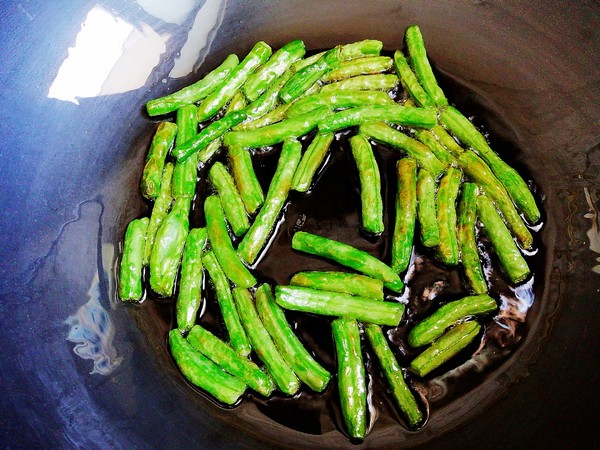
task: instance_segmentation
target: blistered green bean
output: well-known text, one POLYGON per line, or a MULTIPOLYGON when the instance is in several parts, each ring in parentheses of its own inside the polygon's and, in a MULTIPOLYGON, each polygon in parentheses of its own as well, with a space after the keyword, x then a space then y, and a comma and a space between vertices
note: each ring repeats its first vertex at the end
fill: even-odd
POLYGON ((284 142, 276 170, 268 189, 264 204, 258 213, 250 228, 238 246, 238 254, 242 260, 252 265, 256 260, 260 252, 266 244, 268 237, 274 232, 276 220, 285 204, 291 187, 293 177, 301 157, 302 145, 296 139, 288 139, 284 142))
POLYGON ((302 286, 314 289, 344 293, 361 297, 383 300, 383 281, 363 275, 342 272, 328 271, 306 271, 295 274, 290 280, 290 285, 297 286, 302 286))
POLYGON ((316 392, 323 392, 332 376, 313 358, 294 333, 287 320, 283 311, 276 302, 270 286, 264 283, 256 290, 256 307, 262 322, 269 333, 280 353, 299 379, 316 392))
POLYGON ((119 296, 121 300, 126 301, 132 300, 137 301, 141 299, 143 294, 142 280, 143 258, 144 246, 149 219, 147 218, 136 219, 131 221, 126 229, 120 266, 119 279, 119 296))
POLYGON ((178 294, 176 302, 176 319, 177 327, 184 332, 188 332, 196 322, 196 317, 202 302, 202 297, 201 293, 203 281, 202 252, 207 240, 207 233, 205 228, 194 228, 189 232, 185 242, 182 260, 178 294))
POLYGON ((161 122, 158 127, 154 136, 146 158, 146 160, 142 175, 141 186, 141 192, 147 198, 152 200, 155 199, 160 191, 160 186, 166 157, 174 142, 177 131, 177 124, 169 122, 161 122))
POLYGON ((445 264, 451 266, 457 265, 459 261, 459 254, 457 232, 457 223, 456 202, 460 187, 462 176, 462 171, 453 167, 449 167, 440 181, 439 189, 437 193, 437 215, 440 240, 436 252, 439 259, 445 264))
POLYGON ((355 135, 350 140, 351 149, 358 171, 360 183, 361 211, 362 228, 370 234, 380 234, 384 231, 383 214, 383 203, 381 191, 381 179, 378 165, 374 153, 368 140, 363 135, 355 135))
POLYGON ((398 273, 404 272, 408 267, 412 253, 416 216, 416 205, 417 201, 416 188, 417 169, 415 160, 411 158, 402 158, 397 163, 396 168, 398 188, 395 205, 395 224, 392 238, 391 259, 391 268, 398 273))
POLYGON ((209 179, 212 184, 218 191, 223 210, 233 232, 236 236, 240 236, 244 235, 250 226, 249 220, 240 194, 236 186, 233 178, 225 166, 221 163, 217 161, 213 165, 209 171, 209 179))

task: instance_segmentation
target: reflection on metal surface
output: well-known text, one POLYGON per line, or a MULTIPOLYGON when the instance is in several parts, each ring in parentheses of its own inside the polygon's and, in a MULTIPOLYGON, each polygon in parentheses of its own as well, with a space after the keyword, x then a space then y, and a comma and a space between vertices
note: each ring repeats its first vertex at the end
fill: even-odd
POLYGON ((96 274, 88 292, 89 301, 79 308, 75 314, 68 317, 65 323, 71 328, 66 339, 75 343, 74 352, 83 359, 93 360, 93 367, 92 374, 98 374, 107 375, 122 362, 122 358, 118 357, 113 344, 114 334, 114 327, 108 313, 101 305, 98 274, 96 274))
MULTIPOLYGON (((590 191, 587 187, 584 187, 585 198, 588 205, 589 211, 584 217, 590 219, 592 223, 590 228, 586 233, 589 239, 589 249, 594 252, 600 254, 600 230, 599 225, 598 212, 595 206, 597 199, 595 193, 590 191)), ((598 264, 592 267, 593 272, 600 274, 600 264, 598 264)), ((600 257, 596 257, 596 262, 600 263, 600 258, 600 257)))
POLYGON ((194 8, 199 2, 199 0, 169 0, 168 2, 163 0, 136 0, 139 6, 143 8, 146 12, 155 17, 166 22, 181 25, 194 8))
POLYGON ((218 29, 223 19, 223 13, 226 7, 226 0, 207 0, 204 4, 198 11, 192 27, 189 32, 186 41, 181 50, 169 75, 170 78, 175 78, 187 76, 191 72, 200 67, 209 51, 215 32, 211 36, 211 31, 218 29), (207 50, 200 56, 202 50, 207 50))
POLYGON ((69 56, 62 64, 48 92, 48 97, 72 102, 78 104, 77 98, 85 98, 126 92, 143 86, 155 66, 159 63, 160 57, 166 50, 166 42, 171 35, 158 35, 148 24, 140 23, 141 30, 121 18, 114 15, 100 5, 95 5, 89 12, 77 36, 75 46, 68 49, 69 56))

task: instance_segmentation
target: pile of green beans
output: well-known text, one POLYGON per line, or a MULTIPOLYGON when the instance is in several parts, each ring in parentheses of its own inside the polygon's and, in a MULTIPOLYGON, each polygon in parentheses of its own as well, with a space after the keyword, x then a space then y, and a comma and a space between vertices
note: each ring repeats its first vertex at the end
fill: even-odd
POLYGON ((486 236, 509 283, 523 283, 531 274, 523 252, 534 248, 530 227, 540 221, 541 213, 524 179, 492 150, 483 134, 450 103, 435 78, 418 25, 407 27, 404 48, 389 56, 380 55, 384 43, 366 39, 307 56, 304 42, 295 39, 275 51, 265 42, 258 42, 243 59, 233 54, 196 83, 146 104, 148 115, 162 117, 150 144, 140 181, 140 193, 153 204, 149 217, 136 218, 127 225, 119 270, 118 294, 123 302, 143 302, 149 289, 161 297, 174 298, 175 326, 167 340, 175 363, 185 378, 223 404, 236 405, 249 387, 259 396, 296 395, 303 386, 317 394, 336 384, 346 433, 352 439, 365 439, 371 414, 367 401, 368 371, 362 356, 367 351, 385 381, 407 428, 416 429, 426 422, 426 410, 415 388, 421 379, 448 367, 464 349, 482 337, 482 320, 498 311, 498 304, 482 266, 480 235, 486 236), (358 175, 361 232, 378 241, 389 243, 384 259, 327 236, 328 232, 294 230, 291 246, 295 252, 328 260, 344 270, 297 272, 286 285, 271 286, 256 278, 255 269, 269 248, 289 201, 295 196, 310 195, 334 141, 342 141, 358 175), (387 331, 399 327, 411 305, 398 300, 409 280, 416 245, 445 267, 460 266, 464 273, 464 297, 429 308, 427 318, 412 314, 405 345, 420 353, 402 366, 387 331), (330 322, 337 366, 319 361, 285 313, 320 315, 330 322), (267 185, 260 182, 255 169, 256 153, 278 152, 277 168, 267 185), (213 291, 224 332, 214 334, 201 322, 208 291, 213 291), (382 174, 393 172, 381 165, 380 145, 397 154, 392 186, 382 185, 382 174), (209 189, 197 189, 200 178, 210 181, 209 189), (394 198, 392 211, 386 211, 386 197, 394 198), (206 224, 195 224, 198 210, 206 224))

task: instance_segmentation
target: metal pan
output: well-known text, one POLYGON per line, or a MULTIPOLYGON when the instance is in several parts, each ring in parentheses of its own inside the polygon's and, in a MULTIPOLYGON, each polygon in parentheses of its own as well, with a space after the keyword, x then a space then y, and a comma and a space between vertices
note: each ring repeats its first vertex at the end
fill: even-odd
POLYGON ((503 156, 534 180, 546 215, 541 239, 533 318, 527 323, 527 335, 501 369, 441 409, 420 432, 408 432, 398 423, 374 426, 363 447, 476 448, 591 448, 599 440, 595 419, 600 382, 597 348, 599 344, 600 240, 598 221, 600 169, 598 138, 600 111, 600 10, 596 2, 361 1, 270 1, 182 0, 164 3, 151 0, 45 1, 29 0, 0 6, 2 87, 0 228, 2 239, 0 265, 0 440, 5 448, 175 448, 348 447, 350 443, 335 425, 307 432, 263 413, 259 402, 249 401, 232 411, 219 407, 185 383, 174 366, 164 342, 169 305, 149 301, 141 307, 121 307, 114 298, 114 269, 125 224, 146 210, 137 189, 142 163, 153 128, 142 108, 145 101, 192 82, 232 52, 243 56, 258 39, 278 47, 293 38, 303 38, 308 48, 317 49, 366 38, 382 39, 387 50, 401 48, 405 26, 418 22, 425 34, 429 53, 444 87, 462 95, 452 99, 490 132, 503 156))

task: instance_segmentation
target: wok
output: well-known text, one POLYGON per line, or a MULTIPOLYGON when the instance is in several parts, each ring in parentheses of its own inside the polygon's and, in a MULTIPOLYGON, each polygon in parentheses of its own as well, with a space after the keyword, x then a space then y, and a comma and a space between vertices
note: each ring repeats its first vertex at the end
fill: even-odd
POLYGON ((146 101, 188 84, 218 64, 231 51, 243 56, 258 39, 278 47, 293 38, 303 38, 308 48, 318 49, 366 38, 381 39, 388 51, 401 47, 404 27, 417 22, 424 32, 428 50, 443 87, 453 92, 452 99, 490 132, 504 157, 535 181, 545 214, 536 271, 535 311, 527 325, 527 334, 510 358, 488 378, 440 410, 420 432, 407 432, 397 423, 374 427, 363 447, 479 448, 590 448, 599 441, 596 423, 600 380, 598 368, 600 283, 598 214, 600 177, 599 125, 600 111, 600 9, 597 2, 508 1, 303 1, 299 2, 192 0, 161 2, 148 0, 46 1, 4 2, 1 8, 1 184, 0 333, 0 441, 3 447, 90 448, 177 448, 343 447, 351 445, 336 427, 309 434, 262 414, 251 401, 233 411, 220 408, 186 384, 173 365, 165 345, 165 304, 150 302, 134 307, 121 307, 114 298, 114 268, 126 223, 146 210, 137 188, 146 149, 154 128, 141 107, 146 101))

